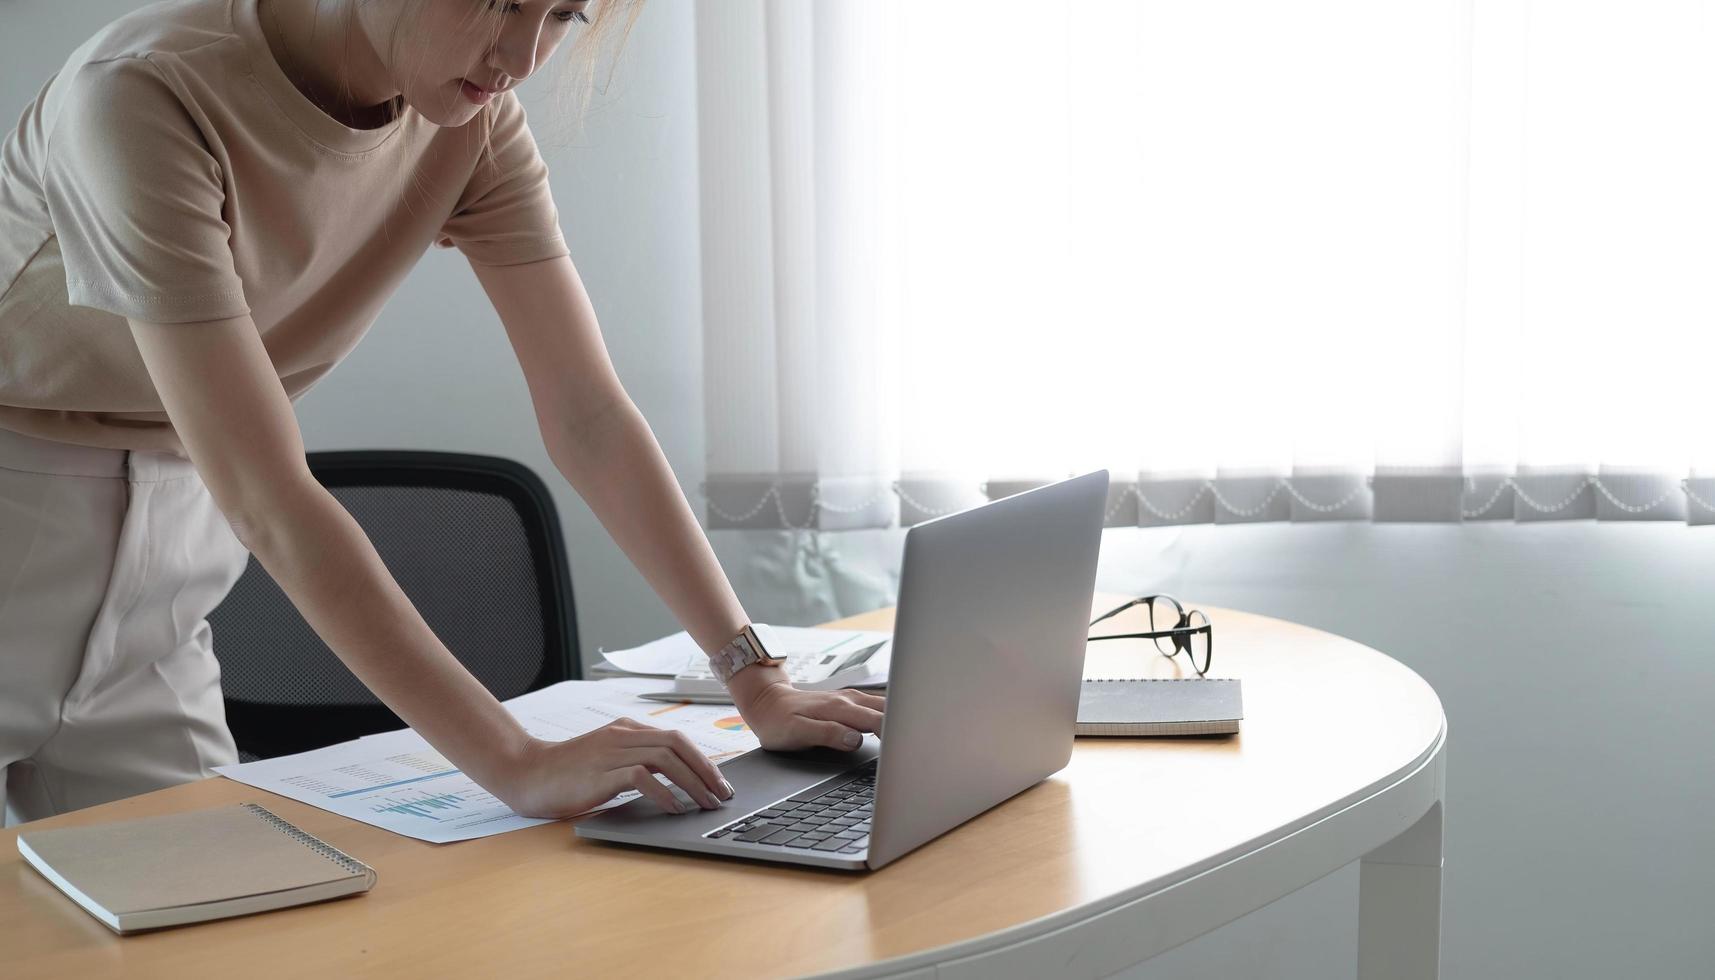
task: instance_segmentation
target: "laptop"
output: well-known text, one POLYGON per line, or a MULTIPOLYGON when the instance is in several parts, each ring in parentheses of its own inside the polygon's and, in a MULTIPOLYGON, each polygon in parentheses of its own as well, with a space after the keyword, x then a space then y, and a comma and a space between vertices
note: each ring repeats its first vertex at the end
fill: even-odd
POLYGON ((883 740, 869 735, 857 750, 751 751, 720 765, 736 795, 714 810, 702 810, 675 786, 674 793, 690 812, 671 815, 645 797, 585 818, 573 826, 579 838, 846 870, 878 869, 1061 770, 1070 760, 1109 478, 1104 469, 912 526, 905 538, 883 740))

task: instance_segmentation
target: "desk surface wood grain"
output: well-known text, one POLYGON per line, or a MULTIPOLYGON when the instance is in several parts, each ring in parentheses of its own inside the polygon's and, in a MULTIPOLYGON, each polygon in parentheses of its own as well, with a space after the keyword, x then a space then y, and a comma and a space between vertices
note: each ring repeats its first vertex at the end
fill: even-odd
MULTIPOLYGON (((40 821, 39 827, 79 825, 254 800, 377 868, 380 881, 368 896, 123 938, 112 935, 19 859, 15 827, 0 833, 0 945, 7 977, 140 975, 457 976, 789 976, 850 968, 974 939, 1048 917, 1109 906, 1365 792, 1405 769, 1438 739, 1444 719, 1434 691, 1408 668, 1358 643, 1284 621, 1211 607, 1216 643, 1212 674, 1243 679, 1243 734, 1226 738, 1080 739, 1067 768, 876 873, 856 874, 638 849, 577 839, 563 822, 449 846, 420 843, 218 777, 40 821)), ((1136 640, 1091 644, 1085 676, 1179 676, 1182 669, 1136 640)), ((890 608, 828 625, 889 629, 890 608)), ((1093 608, 1104 612, 1124 597, 1099 594, 1093 608)), ((1122 633, 1132 613, 1097 628, 1122 633)))

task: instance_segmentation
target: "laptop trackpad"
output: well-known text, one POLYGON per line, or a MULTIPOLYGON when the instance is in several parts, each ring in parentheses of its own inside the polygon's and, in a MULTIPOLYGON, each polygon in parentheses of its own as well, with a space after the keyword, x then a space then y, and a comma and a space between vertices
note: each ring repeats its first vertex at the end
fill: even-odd
POLYGON ((722 774, 734 788, 735 796, 714 810, 702 810, 674 786, 674 796, 690 807, 690 812, 682 815, 664 813, 655 802, 644 797, 577 821, 578 828, 600 829, 649 824, 697 835, 724 825, 780 799, 791 796, 823 780, 873 760, 880 752, 879 742, 870 735, 856 751, 813 749, 790 752, 775 752, 758 748, 719 765, 722 774))

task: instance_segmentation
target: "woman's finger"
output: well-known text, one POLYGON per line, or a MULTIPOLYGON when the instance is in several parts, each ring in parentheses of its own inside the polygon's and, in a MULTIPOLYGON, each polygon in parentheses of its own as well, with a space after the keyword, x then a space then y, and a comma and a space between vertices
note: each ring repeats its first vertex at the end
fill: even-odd
MULTIPOLYGON (((700 751, 685 733, 642 725, 616 736, 620 743, 630 748, 661 746, 670 749, 695 777, 702 787, 721 799, 730 799, 734 792, 717 767, 704 753, 700 751)), ((700 795, 688 786, 687 791, 695 800, 700 795)))
POLYGON ((720 798, 713 788, 707 786, 671 748, 660 745, 635 747, 625 750, 624 761, 643 764, 667 776, 669 780, 685 791, 686 795, 705 809, 716 809, 720 803, 720 798))
POLYGON ((666 812, 680 814, 687 812, 685 807, 672 793, 670 789, 659 782, 646 766, 638 764, 619 768, 611 771, 610 775, 615 777, 615 786, 608 795, 609 799, 627 789, 634 789, 653 801, 666 812))
POLYGON ((800 716, 803 730, 807 731, 810 741, 814 744, 847 751, 854 750, 862 746, 862 735, 859 731, 835 721, 818 720, 807 716, 800 716))
POLYGON ((841 698, 828 698, 817 701, 813 716, 822 720, 837 721, 850 728, 865 732, 879 732, 884 715, 881 711, 841 698))
POLYGON ((885 710, 886 698, 867 691, 847 687, 839 692, 855 703, 878 710, 885 710))

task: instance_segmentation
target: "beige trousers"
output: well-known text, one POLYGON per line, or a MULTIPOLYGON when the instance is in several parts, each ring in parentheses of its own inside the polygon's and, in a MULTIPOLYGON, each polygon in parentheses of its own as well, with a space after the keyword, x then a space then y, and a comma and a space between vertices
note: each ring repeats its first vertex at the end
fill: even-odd
POLYGON ((219 675, 206 616, 222 600, 244 569, 247 553, 231 531, 191 463, 172 455, 91 448, 49 442, 0 429, 0 773, 0 808, 10 825, 208 776, 212 767, 238 761, 225 720, 219 675))

